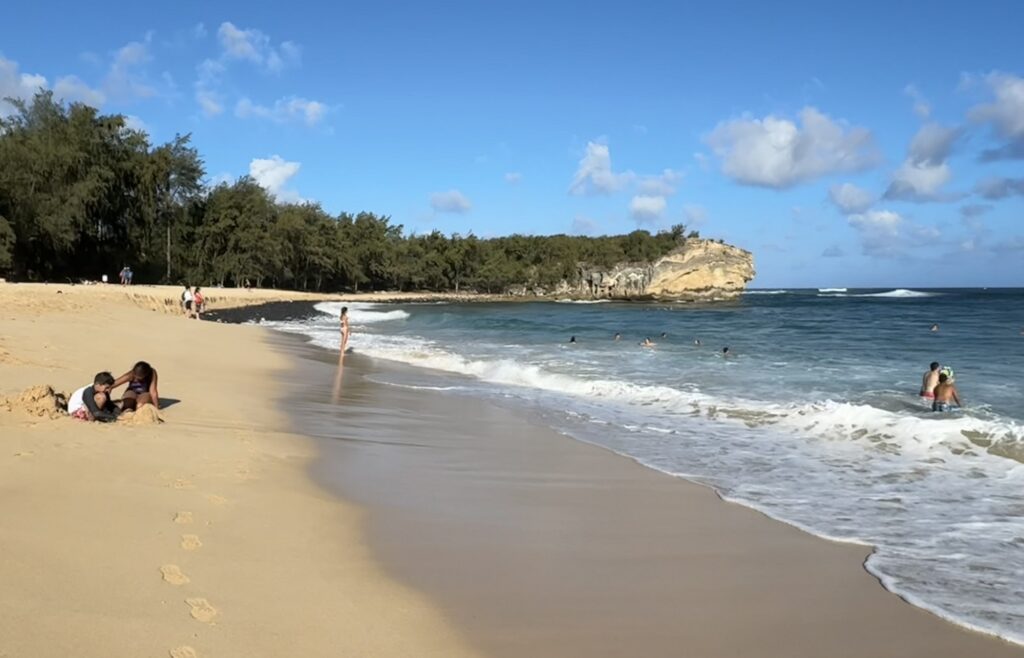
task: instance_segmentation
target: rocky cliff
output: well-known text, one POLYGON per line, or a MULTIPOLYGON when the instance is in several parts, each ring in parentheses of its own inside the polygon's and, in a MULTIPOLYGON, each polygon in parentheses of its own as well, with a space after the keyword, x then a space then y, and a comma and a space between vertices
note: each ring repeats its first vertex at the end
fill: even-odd
POLYGON ((600 269, 581 266, 579 282, 575 284, 564 284, 548 294, 553 296, 580 299, 693 300, 729 299, 738 296, 755 274, 752 254, 746 250, 710 240, 690 239, 684 244, 652 263, 638 263, 620 264, 610 269, 600 269))

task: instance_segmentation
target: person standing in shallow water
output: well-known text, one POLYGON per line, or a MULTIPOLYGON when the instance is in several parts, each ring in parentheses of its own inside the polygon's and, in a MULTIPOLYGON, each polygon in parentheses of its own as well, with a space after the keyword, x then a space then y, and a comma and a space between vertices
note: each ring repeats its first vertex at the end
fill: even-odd
POLYGON ((342 307, 340 317, 340 331, 341 333, 340 348, 341 355, 346 352, 348 341, 351 333, 347 307, 342 307))

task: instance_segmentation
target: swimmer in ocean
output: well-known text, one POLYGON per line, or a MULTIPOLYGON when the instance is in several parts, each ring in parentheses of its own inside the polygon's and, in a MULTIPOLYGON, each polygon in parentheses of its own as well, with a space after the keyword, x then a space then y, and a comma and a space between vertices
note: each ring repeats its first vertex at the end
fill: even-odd
POLYGON ((938 332, 939 330, 939 325, 937 324, 933 324, 931 327, 930 331, 933 332, 938 332))
POLYGON ((575 335, 574 335, 570 337, 569 342, 571 344, 575 344, 577 341, 575 335))
POLYGON ((614 336, 613 340, 617 342, 618 340, 619 342, 621 338, 621 334, 617 332, 617 333, 614 334, 614 336))
POLYGON ((951 378, 944 372, 938 376, 938 384, 935 389, 934 393, 935 397, 932 408, 933 412, 947 412, 952 411, 962 406, 956 389, 951 378))
POLYGON ((935 397, 935 389, 939 382, 940 371, 940 365, 937 361, 930 364, 930 370, 923 375, 921 388, 919 396, 927 400, 933 401, 935 397))
POLYGON ((699 338, 695 338, 693 342, 694 346, 701 346, 702 344, 699 338))
POLYGON ((726 346, 722 348, 722 355, 725 359, 726 358, 730 357, 730 348, 726 346))
POLYGON ((642 347, 648 348, 653 347, 656 345, 649 337, 645 337, 644 341, 638 344, 642 347))
POLYGON ((663 339, 667 338, 667 334, 666 332, 662 332, 660 335, 661 338, 663 339))

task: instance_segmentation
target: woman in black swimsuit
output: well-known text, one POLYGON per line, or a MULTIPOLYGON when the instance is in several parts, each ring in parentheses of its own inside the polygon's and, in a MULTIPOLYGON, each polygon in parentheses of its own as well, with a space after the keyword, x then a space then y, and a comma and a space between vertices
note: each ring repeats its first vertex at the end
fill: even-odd
POLYGON ((128 387, 122 398, 122 410, 128 411, 133 410, 146 404, 153 404, 158 410, 160 406, 158 387, 158 372, 143 360, 134 365, 131 370, 117 378, 112 388, 116 388, 127 383, 128 387))

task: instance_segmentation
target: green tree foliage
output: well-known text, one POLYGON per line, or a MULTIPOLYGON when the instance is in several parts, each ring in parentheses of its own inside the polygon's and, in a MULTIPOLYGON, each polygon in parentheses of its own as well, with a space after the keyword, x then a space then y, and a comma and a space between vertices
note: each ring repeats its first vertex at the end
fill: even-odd
POLYGON ((199 285, 256 285, 312 290, 474 290, 499 294, 513 286, 548 287, 577 280, 586 268, 606 268, 620 262, 644 262, 658 258, 695 235, 680 224, 657 234, 639 230, 626 235, 597 237, 514 235, 483 240, 473 235, 408 234, 388 217, 365 212, 332 216, 315 203, 280 204, 250 177, 206 188, 203 161, 186 134, 154 147, 145 133, 128 128, 121 115, 102 115, 88 105, 56 103, 49 92, 41 92, 29 103, 14 102, 16 114, 0 120, 0 274, 30 280, 93 278, 118 271, 125 262, 135 268, 138 282, 186 282, 199 285))

